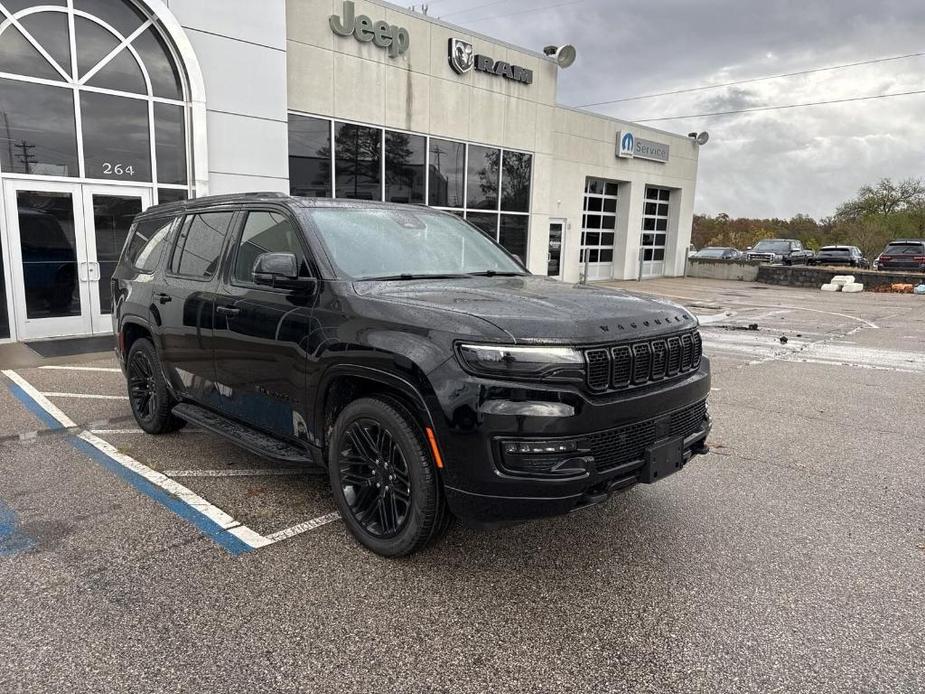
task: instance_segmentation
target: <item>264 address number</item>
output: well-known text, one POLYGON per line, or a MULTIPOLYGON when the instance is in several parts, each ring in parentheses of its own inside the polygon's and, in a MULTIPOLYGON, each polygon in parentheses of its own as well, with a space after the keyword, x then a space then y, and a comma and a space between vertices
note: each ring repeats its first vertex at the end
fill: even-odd
POLYGON ((121 163, 116 163, 104 162, 102 165, 103 173, 104 175, 129 176, 134 176, 135 172, 133 165, 125 165, 121 163))

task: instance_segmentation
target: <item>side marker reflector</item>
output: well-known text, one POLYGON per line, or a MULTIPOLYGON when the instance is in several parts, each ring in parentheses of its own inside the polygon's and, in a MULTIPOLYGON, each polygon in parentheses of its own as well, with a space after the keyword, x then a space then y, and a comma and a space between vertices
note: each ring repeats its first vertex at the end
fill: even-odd
POLYGON ((444 468, 442 457, 439 450, 434 432, 431 427, 425 427, 427 438, 430 445, 436 466, 439 470, 444 468))

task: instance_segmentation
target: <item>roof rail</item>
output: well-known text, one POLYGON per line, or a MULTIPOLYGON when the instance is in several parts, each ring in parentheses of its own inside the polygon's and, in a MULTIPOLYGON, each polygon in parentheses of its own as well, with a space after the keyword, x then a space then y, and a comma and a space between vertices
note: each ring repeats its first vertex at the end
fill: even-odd
POLYGON ((194 207, 226 203, 232 203, 247 200, 280 199, 291 197, 287 194, 275 191, 257 191, 207 196, 160 204, 151 209, 159 213, 194 207))

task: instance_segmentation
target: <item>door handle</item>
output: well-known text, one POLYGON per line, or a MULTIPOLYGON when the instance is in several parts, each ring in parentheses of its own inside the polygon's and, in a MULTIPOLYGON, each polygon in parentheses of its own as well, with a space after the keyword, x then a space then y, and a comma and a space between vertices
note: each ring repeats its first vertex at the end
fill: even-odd
POLYGON ((239 308, 235 308, 230 306, 219 306, 215 309, 217 313, 230 317, 234 317, 239 315, 241 311, 239 308))
POLYGON ((82 262, 78 264, 78 275, 79 281, 85 283, 89 281, 88 272, 88 262, 82 262))
POLYGON ((172 297, 165 293, 156 293, 154 296, 158 301, 161 305, 168 303, 172 301, 172 297))
POLYGON ((98 262, 89 262, 88 265, 88 276, 90 281, 98 281, 101 279, 100 266, 98 262))

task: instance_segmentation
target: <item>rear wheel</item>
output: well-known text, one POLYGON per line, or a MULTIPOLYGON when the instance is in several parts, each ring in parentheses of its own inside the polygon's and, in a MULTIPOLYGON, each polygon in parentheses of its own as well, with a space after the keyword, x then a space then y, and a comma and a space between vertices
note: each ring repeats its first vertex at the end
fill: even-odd
POLYGON ((368 397, 356 401, 347 406, 337 419, 332 433, 329 450, 329 474, 336 503, 345 523, 357 540, 376 553, 391 558, 417 552, 447 529, 450 519, 435 467, 425 443, 421 427, 404 406, 388 397, 368 397))
POLYGON ((128 394, 133 414, 140 428, 150 434, 160 434, 175 431, 181 428, 186 423, 171 414, 172 407, 176 404, 168 390, 159 363, 156 351, 151 341, 142 337, 132 344, 126 362, 126 369, 128 394))

